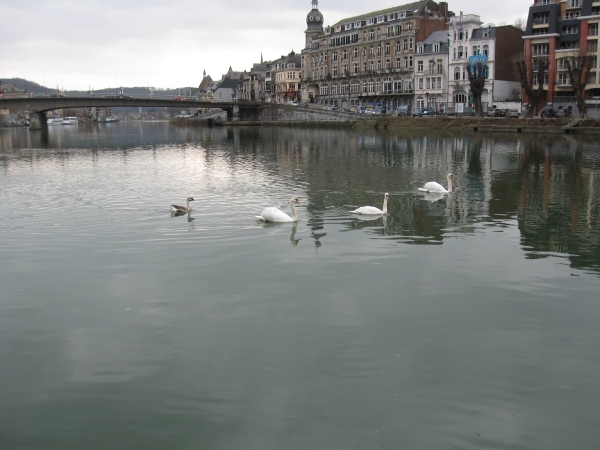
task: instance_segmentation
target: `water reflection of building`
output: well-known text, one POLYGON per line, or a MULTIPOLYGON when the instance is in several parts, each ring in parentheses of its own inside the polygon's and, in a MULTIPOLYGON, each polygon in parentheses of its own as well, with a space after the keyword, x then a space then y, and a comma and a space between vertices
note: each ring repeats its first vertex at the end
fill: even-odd
MULTIPOLYGON (((421 244, 440 244, 459 235, 484 233, 483 228, 519 230, 519 244, 529 257, 543 257, 548 254, 563 254, 574 266, 598 271, 600 267, 600 189, 597 182, 600 163, 597 139, 562 135, 458 134, 449 132, 391 131, 380 132, 327 129, 283 129, 279 127, 242 128, 204 128, 172 129, 158 123, 129 124, 128 133, 120 138, 119 148, 124 154, 143 143, 147 145, 184 143, 203 157, 208 171, 217 160, 221 171, 227 172, 234 178, 240 179, 240 157, 252 171, 252 176, 273 179, 284 189, 302 189, 305 193, 305 218, 315 244, 326 246, 333 227, 363 228, 399 242, 421 244), (390 214, 384 228, 382 222, 359 222, 348 213, 351 206, 380 205, 382 192, 391 192, 390 214), (441 181, 449 170, 456 175, 456 191, 440 199, 427 199, 416 189, 425 182, 433 180, 441 181)), ((45 148, 72 148, 97 150, 108 146, 106 133, 90 135, 85 140, 65 132, 53 134, 45 148)), ((0 140, 0 146, 17 149, 43 146, 22 140, 17 130, 12 130, 10 139, 0 140)), ((33 160, 39 165, 47 158, 66 158, 69 152, 31 151, 33 160)), ((0 160, 6 169, 8 163, 6 155, 0 160)))

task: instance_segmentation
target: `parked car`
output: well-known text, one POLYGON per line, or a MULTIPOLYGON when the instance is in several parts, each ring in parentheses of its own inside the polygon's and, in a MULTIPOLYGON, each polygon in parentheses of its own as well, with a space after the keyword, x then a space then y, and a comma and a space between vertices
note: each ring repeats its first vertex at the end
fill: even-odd
POLYGON ((507 117, 510 118, 519 118, 520 116, 520 114, 518 110, 514 109, 511 109, 507 111, 507 117))
POLYGON ((492 117, 508 117, 507 112, 508 114, 508 111, 504 109, 495 109, 492 117))
POLYGON ((333 106, 331 105, 327 105, 323 107, 323 110, 333 110, 333 106))
POLYGON ((396 113, 398 117, 405 116, 409 115, 409 105, 399 105, 396 109, 396 113))
POLYGON ((422 115, 426 115, 431 116, 436 115, 436 111, 432 108, 426 108, 422 110, 422 115))
POLYGON ((553 109, 549 109, 545 110, 542 110, 541 114, 539 115, 543 118, 556 118, 557 116, 557 114, 555 110, 553 109))
POLYGON ((419 108, 418 108, 413 111, 412 116, 415 117, 419 116, 420 118, 423 114, 423 110, 419 108))

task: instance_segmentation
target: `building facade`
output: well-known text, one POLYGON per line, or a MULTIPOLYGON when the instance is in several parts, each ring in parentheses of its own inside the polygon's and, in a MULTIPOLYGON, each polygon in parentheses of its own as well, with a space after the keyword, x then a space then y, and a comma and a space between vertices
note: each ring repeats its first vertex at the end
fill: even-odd
POLYGON ((416 43, 415 64, 415 84, 414 82, 415 96, 414 107, 422 109, 427 107, 432 109, 437 112, 445 110, 445 105, 448 95, 448 58, 447 31, 442 30, 431 33, 425 40, 416 43))
MULTIPOLYGON (((574 104, 574 94, 567 72, 566 58, 573 56, 584 55, 592 56, 592 65, 589 69, 590 73, 589 80, 586 90, 586 103, 597 106, 600 99, 600 80, 598 76, 598 32, 600 21, 600 3, 596 0, 534 0, 534 4, 530 7, 524 39, 524 57, 529 71, 537 67, 536 59, 548 59, 549 66, 543 80, 545 95, 536 106, 537 112, 547 104, 574 104)), ((533 83, 537 86, 538 74, 534 72, 533 83)))
POLYGON ((271 77, 275 90, 275 101, 281 103, 301 101, 302 80, 301 56, 292 51, 286 56, 282 56, 279 60, 275 61, 271 64, 271 77))
POLYGON ((305 87, 302 94, 302 101, 313 102, 347 108, 356 105, 378 104, 387 109, 395 108, 401 104, 412 104, 414 97, 415 57, 415 43, 425 40, 434 31, 447 30, 449 21, 453 14, 449 10, 446 2, 437 3, 429 0, 415 2, 344 19, 332 26, 323 28, 323 16, 318 9, 318 0, 312 0, 312 9, 307 16, 307 23, 305 47, 302 51, 302 78, 305 87))
POLYGON ((485 55, 487 59, 488 75, 482 95, 482 105, 491 107, 493 102, 504 101, 520 101, 521 84, 514 64, 523 50, 523 32, 514 26, 482 27, 482 22, 479 15, 470 14, 466 15, 461 14, 451 21, 449 29, 449 64, 448 69, 449 79, 449 95, 448 102, 455 105, 468 105, 472 100, 470 89, 470 83, 467 70, 470 56, 485 55))

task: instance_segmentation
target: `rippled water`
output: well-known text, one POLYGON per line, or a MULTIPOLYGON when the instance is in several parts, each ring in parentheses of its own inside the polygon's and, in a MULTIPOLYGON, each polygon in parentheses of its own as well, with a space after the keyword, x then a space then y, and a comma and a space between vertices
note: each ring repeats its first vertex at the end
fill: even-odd
POLYGON ((47 136, 21 129, 0 129, 0 448, 13 449, 350 449, 467 449, 593 449, 600 443, 600 228, 600 152, 597 138, 405 132, 251 128, 177 129, 165 123, 120 123, 52 128, 47 136), (263 224, 255 218, 266 205, 288 210, 291 195, 301 198, 298 224, 263 224), (455 192, 441 198, 426 197, 416 189, 428 180, 444 181, 447 171, 456 175, 455 192), (382 204, 385 191, 391 194, 388 217, 360 218, 348 213, 357 206, 382 204), (173 218, 168 207, 192 195, 196 200, 192 214, 173 218))

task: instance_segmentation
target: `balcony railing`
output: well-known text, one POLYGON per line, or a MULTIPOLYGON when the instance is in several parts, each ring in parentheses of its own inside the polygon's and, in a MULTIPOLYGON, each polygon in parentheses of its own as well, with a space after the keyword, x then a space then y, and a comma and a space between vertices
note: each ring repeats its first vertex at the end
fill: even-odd
POLYGON ((542 18, 537 18, 533 19, 533 25, 538 25, 549 24, 549 17, 544 17, 542 18))

